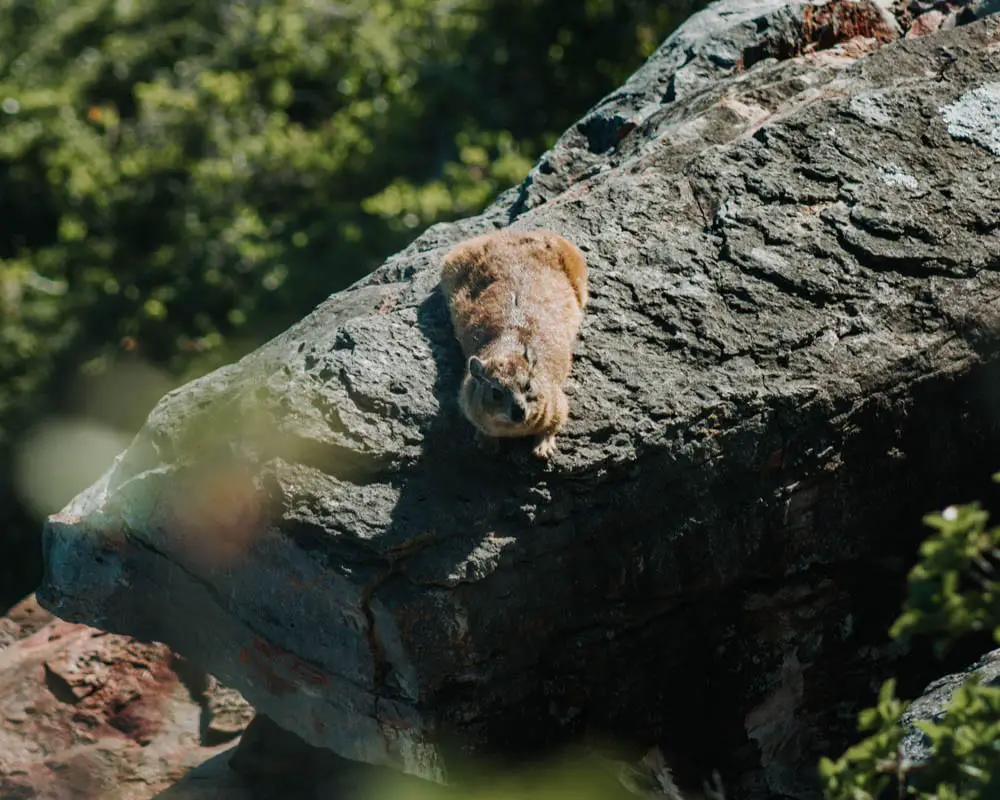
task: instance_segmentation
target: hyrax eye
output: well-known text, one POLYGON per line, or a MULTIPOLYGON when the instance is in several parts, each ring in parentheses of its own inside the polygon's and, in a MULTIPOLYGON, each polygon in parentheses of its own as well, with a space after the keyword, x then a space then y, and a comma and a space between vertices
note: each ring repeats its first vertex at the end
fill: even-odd
POLYGON ((519 405, 514 405, 511 409, 511 420, 516 423, 524 422, 525 418, 525 409, 519 405))
POLYGON ((491 387, 490 394, 491 398, 494 402, 498 403, 502 402, 504 395, 502 390, 494 386, 495 387, 491 387))

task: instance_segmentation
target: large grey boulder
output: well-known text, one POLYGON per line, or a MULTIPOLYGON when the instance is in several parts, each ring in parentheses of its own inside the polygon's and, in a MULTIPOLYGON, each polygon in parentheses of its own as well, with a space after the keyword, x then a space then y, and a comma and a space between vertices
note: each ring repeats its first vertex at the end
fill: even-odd
POLYGON ((337 754, 441 781, 465 753, 534 751, 588 734, 646 748, 656 743, 701 774, 718 765, 734 794, 810 795, 816 757, 838 747, 898 654, 884 644, 926 509, 961 498, 979 456, 997 457, 1000 374, 1000 21, 974 18, 990 4, 967 4, 925 27, 931 35, 899 41, 921 17, 919 5, 722 0, 692 18, 618 91, 600 103, 541 160, 523 185, 504 194, 481 216, 431 229, 369 276, 251 355, 164 396, 129 448, 97 482, 46 523, 43 605, 68 619, 166 643, 236 689, 278 725, 337 754), (589 256, 592 292, 573 371, 571 422, 550 465, 534 462, 519 442, 493 458, 480 454, 454 400, 463 365, 436 282, 442 254, 460 239, 505 224, 556 229, 576 242, 589 256))

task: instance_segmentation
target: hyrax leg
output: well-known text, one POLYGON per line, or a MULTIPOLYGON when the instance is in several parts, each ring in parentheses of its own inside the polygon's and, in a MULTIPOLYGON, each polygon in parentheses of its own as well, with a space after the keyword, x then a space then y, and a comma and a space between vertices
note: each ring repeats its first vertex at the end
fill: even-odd
POLYGON ((556 387, 552 401, 551 412, 551 419, 548 426, 536 437, 532 455, 542 459, 547 460, 553 456, 557 449, 556 436, 568 417, 568 400, 561 387, 556 387))
POLYGON ((557 450, 555 435, 555 431, 537 436, 536 443, 533 449, 532 454, 536 457, 545 460, 549 459, 554 455, 557 450))

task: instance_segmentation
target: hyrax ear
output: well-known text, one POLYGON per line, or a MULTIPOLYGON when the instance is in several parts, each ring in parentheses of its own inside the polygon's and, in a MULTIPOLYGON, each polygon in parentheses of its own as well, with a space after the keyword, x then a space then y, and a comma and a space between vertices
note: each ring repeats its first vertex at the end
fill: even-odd
POLYGON ((471 356, 468 360, 468 371, 472 377, 481 380, 486 378, 486 370, 484 362, 476 356, 471 356))

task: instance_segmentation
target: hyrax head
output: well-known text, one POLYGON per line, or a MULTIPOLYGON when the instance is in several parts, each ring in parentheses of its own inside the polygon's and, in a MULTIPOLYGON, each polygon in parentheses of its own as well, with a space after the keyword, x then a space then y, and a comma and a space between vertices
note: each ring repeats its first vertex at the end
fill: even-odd
POLYGON ((493 435, 502 435, 505 430, 516 431, 530 425, 541 415, 539 389, 533 379, 534 357, 527 346, 522 352, 484 359, 472 355, 468 360, 468 377, 465 389, 467 403, 485 425, 492 429, 493 435))

